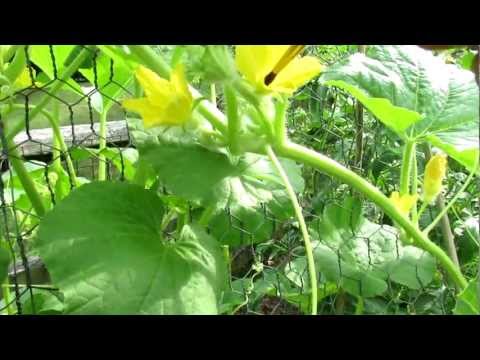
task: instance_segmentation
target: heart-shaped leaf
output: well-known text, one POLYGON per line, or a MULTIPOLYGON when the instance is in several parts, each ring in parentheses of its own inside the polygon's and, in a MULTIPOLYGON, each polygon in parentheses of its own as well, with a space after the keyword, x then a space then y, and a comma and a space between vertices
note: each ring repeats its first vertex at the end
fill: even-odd
POLYGON ((472 72, 460 68, 456 65, 447 64, 440 58, 416 46, 370 46, 368 56, 361 54, 355 54, 324 72, 320 80, 326 85, 337 86, 348 92, 359 100, 381 121, 403 138, 409 137, 426 140, 438 147, 472 171, 478 156, 479 102, 479 91, 472 72))
POLYGON ((43 218, 39 229, 37 245, 40 256, 46 265, 54 284, 59 287, 64 296, 66 313, 73 314, 216 314, 221 291, 225 283, 225 264, 220 247, 214 239, 197 226, 184 226, 179 239, 173 244, 162 238, 161 225, 164 208, 162 201, 155 193, 134 185, 119 183, 98 182, 85 185, 75 190, 43 218))
MULTIPOLYGON (((265 157, 254 154, 244 154, 235 165, 225 154, 210 151, 198 145, 167 142, 156 143, 144 142, 140 149, 140 159, 152 166, 166 188, 175 194, 203 206, 213 205, 218 211, 211 220, 210 227, 213 235, 222 243, 233 245, 262 242, 270 237, 276 226, 275 221, 285 219, 293 215, 293 210, 281 180, 271 162, 265 157)), ((302 192, 304 183, 299 166, 289 160, 282 159, 282 163, 296 191, 302 192)))
MULTIPOLYGON (((246 154, 240 158, 236 164, 232 163, 226 154, 210 151, 198 145, 164 142, 155 144, 146 142, 139 148, 141 160, 151 164, 161 180, 172 192, 205 206, 213 204, 218 208, 236 205, 247 207, 256 207, 273 199, 272 191, 284 189, 281 179, 271 163, 266 157, 254 154, 246 154)), ((291 181, 296 191, 301 191, 304 185, 299 166, 288 160, 283 160, 283 164, 287 169, 291 181)))

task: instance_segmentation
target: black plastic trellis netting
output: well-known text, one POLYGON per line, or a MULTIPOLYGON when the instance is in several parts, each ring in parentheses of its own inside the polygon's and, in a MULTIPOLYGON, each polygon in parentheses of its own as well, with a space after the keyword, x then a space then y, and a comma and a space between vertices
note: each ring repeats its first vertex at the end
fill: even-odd
MULTIPOLYGON (((93 83, 85 83, 81 92, 68 81, 60 79, 56 53, 58 46, 49 46, 50 63, 52 76, 50 80, 40 85, 34 80, 34 71, 39 71, 29 57, 28 46, 24 48, 32 85, 13 94, 15 105, 14 117, 0 118, 0 136, 2 144, 0 190, 2 236, 8 245, 12 260, 9 274, 10 304, 0 303, 1 311, 14 304, 18 314, 36 312, 33 300, 28 311, 24 311, 27 297, 33 298, 34 291, 58 291, 49 281, 48 271, 31 249, 29 238, 39 223, 31 219, 35 213, 19 205, 19 196, 14 191, 15 175, 11 165, 12 160, 18 159, 37 172, 54 206, 57 200, 52 188, 51 167, 55 160, 61 160, 68 174, 70 186, 74 187, 61 147, 53 143, 49 124, 37 114, 32 118, 36 104, 45 100, 60 113, 61 129, 78 175, 90 179, 96 178, 97 161, 106 161, 108 180, 125 180, 125 166, 121 151, 115 165, 108 159, 101 159, 97 156, 82 158, 82 151, 97 147, 103 139, 109 146, 120 150, 136 146, 129 134, 125 113, 116 99, 110 98, 115 104, 108 118, 107 136, 102 139, 100 135, 97 115, 93 108, 96 94, 106 95, 103 90, 114 85, 122 89, 127 97, 132 91, 115 80, 114 61, 110 59, 110 75, 105 83, 99 83, 97 75, 97 51, 92 47, 79 47, 91 51, 91 68, 94 74, 93 83), (24 129, 15 137, 14 146, 9 146, 9 130, 13 121, 24 129), (70 91, 52 94, 52 87, 60 83, 70 91)), ((254 224, 246 224, 228 209, 224 209, 230 231, 238 234, 242 245, 230 249, 231 268, 232 272, 230 298, 233 304, 227 312, 234 310, 237 314, 300 314, 309 308, 309 290, 307 269, 302 259, 302 240, 294 218, 284 221, 278 220, 263 206, 259 211, 261 220, 254 224), (264 231, 265 226, 269 227, 270 235, 266 242, 255 243, 258 231, 264 231)), ((362 307, 374 309, 382 304, 381 311, 392 313, 414 313, 416 302, 430 300, 430 306, 437 308, 436 312, 445 313, 454 293, 453 289, 446 287, 440 296, 434 296, 418 275, 418 288, 414 291, 390 279, 390 273, 383 276, 387 287, 384 296, 369 297, 368 290, 363 288, 365 281, 361 272, 351 268, 344 254, 341 242, 336 246, 322 242, 323 211, 331 205, 348 217, 353 208, 345 207, 343 199, 354 194, 350 189, 331 178, 305 167, 304 177, 307 184, 305 193, 299 194, 307 221, 311 224, 312 238, 327 246, 319 256, 329 256, 329 262, 317 264, 319 280, 319 313, 340 313, 357 311, 349 308, 362 301, 362 307)), ((338 97, 348 97, 339 91, 333 91, 317 86, 302 89, 315 103, 316 127, 306 127, 307 120, 296 114, 295 101, 292 107, 289 126, 290 136, 300 142, 318 145, 318 149, 328 153, 338 161, 353 168, 354 137, 343 132, 334 122, 338 97)), ((383 152, 377 152, 388 139, 380 135, 381 127, 375 122, 371 122, 365 146, 364 164, 357 171, 376 171, 368 163, 379 164, 386 161, 383 152)), ((386 271, 373 260, 375 251, 370 242, 377 232, 388 232, 390 228, 380 226, 363 236, 358 236, 353 226, 350 230, 366 253, 368 261, 362 265, 365 273, 386 271)), ((363 203, 365 217, 377 223, 383 223, 383 216, 375 207, 363 203)), ((400 239, 394 234, 392 251, 399 257, 400 239)), ((6 96, 0 100, 0 106, 10 104, 13 96, 6 96)), ((382 174, 380 170, 374 177, 382 182, 382 174)), ((418 272, 417 263, 413 262, 411 266, 418 272)), ((75 73, 76 81, 85 80, 75 73)))

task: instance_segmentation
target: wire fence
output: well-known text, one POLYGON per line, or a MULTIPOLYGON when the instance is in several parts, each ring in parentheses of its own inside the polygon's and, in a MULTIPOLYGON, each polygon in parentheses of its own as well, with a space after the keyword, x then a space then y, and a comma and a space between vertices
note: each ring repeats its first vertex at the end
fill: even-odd
MULTIPOLYGON (((25 207, 25 195, 11 163, 20 160, 33 175, 40 191, 50 199, 52 207, 58 202, 52 170, 55 161, 60 161, 68 176, 70 188, 75 188, 67 159, 71 158, 78 178, 96 179, 99 160, 106 163, 108 181, 125 181, 125 164, 122 150, 136 147, 129 131, 125 113, 116 98, 110 98, 115 108, 107 122, 106 136, 102 138, 94 105, 96 93, 108 97, 105 88, 117 87, 127 96, 132 96, 132 89, 116 81, 114 61, 110 60, 110 74, 102 84, 97 75, 97 52, 86 46, 91 52, 93 80, 81 91, 66 79, 60 79, 57 55, 59 46, 48 46, 52 78, 40 85, 33 74, 38 70, 30 58, 27 45, 25 49, 31 85, 1 99, 0 137, 2 144, 0 164, 1 237, 12 257, 9 275, 10 303, 0 302, 0 311, 14 305, 18 314, 35 312, 33 291, 59 292, 51 282, 47 270, 31 245, 32 236, 40 221, 31 206, 25 207), (56 143, 46 115, 34 110, 43 102, 49 102, 51 112, 57 111, 66 148, 56 143), (88 150, 98 148, 102 140, 108 147, 120 150, 117 157, 106 158, 88 150), (56 90, 61 85, 68 90, 68 94, 56 90), (13 129, 22 129, 12 139, 13 129), (34 308, 25 311, 30 302, 34 308)), ((315 245, 319 285, 319 314, 359 313, 449 313, 454 293, 452 285, 432 285, 421 258, 405 255, 404 247, 392 224, 387 224, 382 213, 371 204, 363 201, 360 206, 367 223, 359 223, 358 208, 344 202, 347 197, 360 197, 335 179, 304 167, 305 193, 299 194, 315 245), (406 280, 395 276, 394 267, 408 274, 415 273, 416 284, 411 285, 411 276, 406 280), (342 227, 337 233, 330 226, 342 227)), ((308 314, 310 289, 301 236, 295 218, 279 219, 264 205, 257 210, 255 221, 249 222, 227 207, 224 212, 222 221, 228 224, 228 231, 219 231, 212 224, 208 230, 221 240, 222 236, 233 236, 239 239, 239 245, 230 248, 231 271, 230 290, 225 296, 225 312, 240 314, 308 314)), ((291 113, 290 134, 297 140, 317 147, 348 166, 352 166, 354 147, 353 136, 336 124, 336 107, 339 103, 338 98, 347 96, 340 92, 328 92, 320 87, 306 87, 303 91, 318 104, 320 110, 309 113, 320 114, 317 119, 298 120, 291 113), (308 127, 314 121, 318 127, 308 127)), ((395 169, 396 163, 385 160, 384 151, 388 138, 379 134, 381 128, 375 120, 366 124, 365 162, 357 171, 366 173, 379 163, 395 169)), ((383 182, 380 169, 375 175, 378 182, 383 182)), ((294 103, 292 112, 301 106, 294 103)))

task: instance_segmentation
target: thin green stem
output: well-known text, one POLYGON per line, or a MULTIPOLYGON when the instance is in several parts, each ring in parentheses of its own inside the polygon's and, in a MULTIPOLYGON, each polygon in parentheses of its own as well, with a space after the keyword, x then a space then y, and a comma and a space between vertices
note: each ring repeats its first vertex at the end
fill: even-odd
MULTIPOLYGON (((207 120, 212 124, 214 128, 215 128, 223 134, 227 134, 228 130, 226 123, 225 116, 208 101, 203 101, 197 106, 197 111, 207 120)), ((189 87, 192 93, 195 98, 200 98, 201 94, 197 91, 191 87, 189 87)))
POLYGON ((281 146, 287 139, 286 124, 286 111, 288 107, 288 100, 281 100, 276 103, 276 110, 274 124, 274 135, 277 145, 281 146))
POLYGON ((234 309, 231 313, 231 315, 235 315, 238 311, 246 305, 247 305, 249 301, 249 297, 253 291, 254 287, 254 281, 255 279, 262 271, 255 270, 255 272, 251 278, 249 280, 249 284, 245 289, 245 300, 234 309))
POLYGON ((357 299, 357 303, 355 307, 355 315, 362 315, 364 312, 364 301, 362 297, 358 296, 357 299))
POLYGON ((205 208, 198 222, 201 226, 206 227, 211 219, 215 212, 215 208, 214 206, 210 206, 206 208, 205 208))
POLYGON ((417 220, 419 220, 424 212, 428 206, 429 204, 425 202, 423 202, 417 215, 417 220))
POLYGON ((401 167, 400 184, 400 195, 406 195, 410 193, 409 185, 410 183, 410 177, 412 157, 415 151, 415 142, 410 140, 406 142, 404 149, 402 163, 401 167))
POLYGON ((251 104, 256 108, 258 109, 260 106, 260 102, 259 98, 255 93, 253 89, 244 81, 240 79, 236 79, 236 80, 231 83, 233 84, 231 84, 236 91, 251 104))
POLYGON ((465 190, 469 185, 473 179, 479 167, 478 165, 478 161, 477 159, 477 163, 474 169, 470 174, 463 185, 458 191, 448 204, 442 209, 436 217, 423 231, 424 235, 428 235, 429 233, 437 224, 442 218, 449 210, 454 204, 458 198, 465 190))
MULTIPOLYGON (((59 118, 57 117, 55 118, 50 118, 50 122, 54 134, 54 138, 58 143, 61 151, 65 159, 66 164, 68 172, 73 184, 76 186, 80 186, 76 174, 75 168, 69 153, 68 147, 65 142, 64 138, 59 125, 59 118)), ((49 113, 45 111, 45 114, 49 113)))
POLYGON ((225 85, 224 90, 228 123, 228 136, 230 148, 232 154, 237 155, 239 152, 238 136, 240 131, 240 120, 238 112, 238 105, 237 98, 233 90, 230 85, 225 85))
POLYGON ((36 213, 39 217, 43 217, 46 212, 42 199, 30 174, 26 168, 24 163, 21 159, 21 155, 18 150, 15 144, 7 139, 8 157, 12 166, 26 193, 36 213))
POLYGON ((216 88, 214 83, 211 83, 210 86, 210 100, 212 104, 216 107, 217 107, 216 94, 216 88))
POLYGON ((12 302, 12 298, 10 288, 11 285, 9 283, 8 277, 7 277, 2 285, 3 297, 5 305, 6 303, 7 314, 9 315, 13 315, 15 314, 14 305, 10 302, 12 302))
POLYGON ((222 251, 225 262, 227 266, 227 275, 226 273, 227 283, 228 286, 231 290, 231 263, 229 246, 227 245, 223 245, 222 247, 222 251))
POLYGON ((133 45, 128 48, 136 58, 142 63, 148 67, 152 70, 156 72, 162 77, 169 80, 171 68, 161 57, 161 56, 154 51, 147 45, 133 45))
POLYGON ((289 142, 286 142, 283 146, 276 148, 277 154, 284 157, 306 164, 310 165, 326 174, 336 177, 356 190, 362 193, 373 202, 382 208, 389 217, 405 230, 408 235, 414 240, 415 245, 431 253, 440 263, 459 287, 460 289, 464 289, 467 285, 467 281, 459 270, 444 251, 438 246, 429 240, 426 234, 422 233, 409 219, 399 212, 391 201, 377 188, 360 176, 335 161, 324 155, 297 144, 289 142))
POLYGON ((98 168, 98 181, 106 181, 106 157, 101 153, 106 147, 107 141, 106 136, 107 138, 107 118, 108 110, 103 110, 100 115, 99 132, 99 145, 98 168))
POLYGON ((295 194, 294 190, 289 180, 287 175, 270 145, 266 146, 266 152, 280 175, 294 208, 297 219, 299 223, 303 238, 306 254, 311 291, 311 314, 316 316, 317 312, 318 298, 317 293, 318 289, 317 282, 315 265, 313 253, 313 249, 311 243, 310 238, 305 220, 303 216, 302 209, 295 194))
MULTIPOLYGON (((417 162, 416 151, 416 147, 414 144, 413 148, 412 161, 411 165, 412 167, 412 189, 411 194, 415 196, 418 192, 418 173, 417 162)), ((414 224, 418 227, 418 219, 417 206, 417 202, 416 202, 412 210, 412 220, 414 224)))
MULTIPOLYGON (((86 46, 70 64, 70 65, 65 68, 59 76, 57 80, 54 81, 51 86, 48 90, 48 94, 45 95, 36 106, 29 114, 29 121, 31 121, 43 111, 46 106, 54 97, 58 92, 65 84, 65 83, 75 72, 83 62, 87 59, 91 52, 94 46, 86 46)), ((15 123, 11 128, 7 128, 6 136, 8 140, 13 139, 24 127, 25 123, 22 121, 15 123)))
MULTIPOLYGON (((52 167, 57 174, 61 176, 63 169, 61 162, 61 144, 60 146, 61 141, 54 131, 53 138, 52 156, 53 158, 52 167)), ((62 199, 67 195, 63 191, 63 186, 55 186, 55 194, 58 199, 62 199)), ((58 103, 55 103, 53 110, 53 115, 54 119, 59 119, 59 108, 58 103)))

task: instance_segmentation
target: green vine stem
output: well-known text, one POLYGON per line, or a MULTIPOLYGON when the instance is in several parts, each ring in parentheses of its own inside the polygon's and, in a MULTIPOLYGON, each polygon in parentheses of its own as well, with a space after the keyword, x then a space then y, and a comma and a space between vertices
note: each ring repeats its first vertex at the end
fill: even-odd
POLYGON ((238 113, 238 107, 237 98, 233 90, 230 85, 225 85, 224 90, 225 99, 226 103, 226 107, 228 122, 228 136, 230 148, 232 154, 237 155, 239 152, 238 136, 240 131, 240 119, 238 113))
POLYGON ((98 168, 98 181, 106 181, 106 157, 102 154, 102 150, 106 149, 107 139, 106 140, 107 134, 107 118, 108 110, 104 109, 100 114, 99 133, 99 145, 98 168))
POLYGON ((286 121, 285 117, 288 106, 288 102, 286 99, 283 101, 278 101, 275 105, 276 108, 274 124, 274 135, 277 145, 281 145, 287 140, 286 121))
POLYGON ((249 280, 249 283, 246 287, 244 291, 245 291, 245 300, 240 304, 232 311, 230 315, 234 315, 242 308, 248 304, 249 300, 249 298, 254 289, 254 282, 255 278, 259 276, 262 272, 257 269, 256 269, 253 275, 249 280))
POLYGON ((447 271, 460 289, 465 289, 468 283, 460 271, 442 249, 434 243, 429 240, 426 234, 422 232, 406 217, 397 210, 394 205, 380 190, 358 175, 327 156, 316 152, 303 146, 291 142, 287 142, 275 149, 278 155, 284 157, 312 166, 328 175, 332 176, 341 180, 356 190, 362 193, 373 202, 382 208, 388 216, 406 231, 406 232, 414 241, 417 246, 427 251, 433 255, 447 271))
POLYGON ((421 206, 419 212, 418 210, 417 218, 420 219, 422 215, 428 206, 429 204, 425 202, 423 202, 421 206))
POLYGON ((222 245, 222 252, 226 265, 227 270, 226 275, 227 282, 226 282, 229 289, 233 289, 232 288, 231 280, 232 282, 231 275, 231 263, 230 250, 228 245, 222 245))
MULTIPOLYGON (((56 171, 59 177, 63 170, 61 162, 61 152, 62 152, 60 143, 61 142, 60 138, 56 135, 54 130, 53 138, 52 157, 53 159, 52 164, 52 168, 56 171)), ((58 199, 62 199, 67 195, 63 191, 63 186, 55 186, 55 195, 58 199)), ((59 121, 59 107, 58 103, 54 103, 54 106, 52 110, 53 116, 55 120, 59 121)))
POLYGON ((406 142, 404 149, 402 163, 401 167, 400 186, 400 194, 405 195, 410 193, 409 189, 412 160, 412 156, 415 156, 415 142, 410 140, 406 142))
POLYGON ((15 314, 15 311, 13 307, 11 294, 9 281, 7 275, 7 277, 2 285, 3 297, 4 302, 6 305, 7 315, 11 315, 15 314))
POLYGON ((299 223, 303 238, 305 247, 311 291, 311 314, 316 316, 317 312, 318 298, 317 293, 318 289, 315 264, 314 260, 313 251, 306 223, 302 213, 302 209, 295 194, 294 190, 289 180, 287 175, 271 146, 267 145, 266 150, 269 157, 279 174, 286 188, 289 197, 293 205, 296 216, 299 223))
MULTIPOLYGON (((416 153, 416 147, 414 144, 412 159, 412 188, 411 192, 413 196, 418 194, 418 167, 416 153)), ((412 220, 416 227, 420 226, 419 225, 419 219, 417 209, 417 205, 418 197, 417 200, 414 205, 412 211, 412 220)))
POLYGON ((217 107, 216 92, 216 88, 214 83, 211 83, 210 86, 210 102, 216 107, 217 107))
POLYGON ((203 211, 198 222, 201 226, 206 227, 208 224, 210 220, 215 213, 215 207, 213 206, 207 206, 203 211))
POLYGON ((17 146, 7 139, 8 155, 10 162, 18 177, 36 213, 39 217, 43 217, 46 212, 45 206, 32 178, 26 168, 21 155, 16 147, 17 146))

